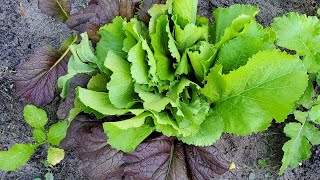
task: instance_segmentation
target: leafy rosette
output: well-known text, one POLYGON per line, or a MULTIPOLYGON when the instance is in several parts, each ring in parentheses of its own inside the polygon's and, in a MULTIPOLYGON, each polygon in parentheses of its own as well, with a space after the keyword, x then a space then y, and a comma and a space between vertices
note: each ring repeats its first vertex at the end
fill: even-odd
POLYGON ((75 74, 84 73, 92 76, 86 88, 77 88, 77 95, 74 108, 70 114, 73 118, 78 113, 83 112, 93 114, 98 118, 103 118, 109 116, 120 116, 124 120, 112 122, 104 122, 103 127, 108 137, 108 142, 112 147, 125 152, 132 151, 154 131, 159 132, 167 136, 174 136, 181 141, 187 144, 199 146, 210 146, 218 140, 223 132, 245 135, 265 130, 274 118, 278 122, 282 122, 293 109, 295 103, 304 92, 308 81, 306 70, 299 58, 276 49, 274 45, 275 35, 270 29, 265 29, 255 20, 255 16, 259 11, 256 7, 245 5, 234 5, 228 8, 219 8, 212 12, 215 20, 214 24, 210 24, 208 18, 197 16, 197 0, 168 0, 166 4, 155 5, 148 11, 151 17, 148 25, 136 18, 129 21, 120 17, 116 17, 113 22, 102 27, 99 31, 101 38, 94 50, 86 34, 82 34, 82 42, 77 45, 73 45, 69 48, 73 54, 68 65, 68 74, 59 79, 59 86, 63 89, 62 97, 67 95, 68 83, 75 74))

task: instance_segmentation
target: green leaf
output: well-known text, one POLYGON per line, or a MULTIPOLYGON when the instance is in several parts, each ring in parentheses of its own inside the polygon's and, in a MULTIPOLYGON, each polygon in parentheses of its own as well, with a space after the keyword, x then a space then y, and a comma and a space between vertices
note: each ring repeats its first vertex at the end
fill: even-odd
POLYGON ((175 15, 179 15, 184 19, 188 20, 189 23, 191 23, 195 24, 197 15, 197 12, 198 0, 176 0, 174 1, 173 2, 173 14, 175 15))
POLYGON ((106 75, 102 74, 98 74, 94 76, 90 79, 90 80, 87 85, 87 88, 90 90, 92 90, 100 92, 106 92, 107 90, 106 85, 107 87, 107 81, 108 83, 109 79, 106 75))
POLYGON ((48 148, 48 152, 47 159, 48 163, 54 166, 61 162, 64 159, 65 155, 64 150, 62 149, 51 147, 48 148))
POLYGON ((311 121, 318 123, 320 123, 320 105, 315 105, 317 106, 313 106, 310 110, 309 113, 309 117, 311 121))
POLYGON ((178 139, 189 145, 202 146, 210 146, 214 144, 217 140, 219 140, 224 130, 224 123, 222 118, 221 120, 221 117, 214 115, 214 111, 210 111, 208 115, 200 126, 198 133, 192 136, 183 137, 179 137, 178 135, 178 139))
POLYGON ((315 91, 313 86, 313 82, 310 80, 309 79, 308 85, 303 95, 296 103, 298 106, 302 105, 304 107, 308 109, 310 109, 313 103, 312 99, 315 95, 315 91))
POLYGON ((206 96, 209 102, 214 102, 220 99, 223 89, 222 87, 225 87, 225 81, 223 80, 222 71, 222 66, 220 65, 215 65, 210 71, 210 72, 207 77, 208 82, 205 84, 204 88, 200 90, 201 93, 205 96, 206 96))
POLYGON ((27 163, 37 147, 38 147, 38 145, 32 144, 15 144, 10 150, 6 151, 0 151, 0 169, 7 171, 11 171, 15 170, 20 167, 27 163))
POLYGON ((61 92, 60 97, 65 98, 68 94, 69 87, 69 83, 71 80, 76 74, 83 73, 90 75, 97 70, 89 65, 95 62, 96 64, 97 58, 94 54, 94 50, 90 41, 89 42, 88 34, 86 33, 81 33, 82 41, 78 44, 71 45, 70 48, 72 55, 69 60, 68 65, 68 74, 59 78, 58 81, 58 87, 62 89, 61 92))
POLYGON ((177 43, 177 47, 181 53, 182 52, 183 52, 188 48, 192 46, 199 40, 203 37, 207 37, 208 31, 208 26, 199 27, 194 24, 188 24, 182 29, 177 23, 175 19, 175 28, 174 26, 175 32, 175 39, 177 43))
POLYGON ((106 93, 93 91, 79 87, 77 89, 77 96, 80 101, 86 106, 104 115, 104 116, 115 115, 122 115, 128 112, 127 110, 123 109, 119 109, 114 106, 110 101, 109 99, 109 95, 106 93))
POLYGON ((123 27, 126 23, 125 20, 120 17, 116 17, 113 21, 113 22, 102 27, 100 29, 98 33, 101 37, 100 41, 97 44, 96 51, 98 59, 98 60, 97 64, 100 70, 101 71, 107 74, 110 74, 110 72, 104 65, 105 60, 110 50, 112 51, 120 57, 122 58, 126 58, 127 54, 123 49, 123 45, 125 38, 126 40, 126 35, 123 27))
POLYGON ((130 70, 132 78, 138 83, 141 84, 148 84, 149 82, 148 72, 149 70, 148 63, 146 60, 146 53, 143 49, 142 46, 142 42, 138 42, 135 46, 130 49, 128 55, 128 61, 131 62, 131 66, 130 70))
POLYGON ((314 16, 299 15, 298 13, 289 13, 288 15, 281 17, 276 18, 272 24, 272 30, 276 33, 277 37, 276 43, 280 46, 288 49, 293 50, 300 56, 304 56, 304 62, 309 72, 313 73, 314 72, 318 72, 320 69, 320 65, 316 59, 316 55, 320 50, 320 23, 318 18, 314 16))
POLYGON ((158 18, 162 15, 166 15, 172 11, 172 6, 173 0, 167 0, 166 3, 167 4, 154 4, 148 11, 151 17, 149 23, 149 33, 151 34, 155 32, 156 30, 156 22, 158 18))
POLYGON ((250 59, 246 65, 226 75, 216 75, 221 77, 219 81, 208 78, 208 87, 214 87, 215 91, 214 96, 209 95, 210 99, 216 100, 214 110, 224 119, 226 132, 241 135, 246 135, 265 130, 270 124, 273 118, 278 122, 282 122, 292 110, 295 102, 303 94, 308 82, 306 71, 303 65, 297 56, 292 56, 277 50, 260 51, 250 59), (220 98, 216 96, 219 94, 220 98))
POLYGON ((134 85, 132 77, 131 78, 130 64, 128 61, 124 60, 112 51, 109 51, 108 55, 105 62, 105 66, 113 72, 110 82, 107 84, 107 88, 109 92, 109 98, 111 103, 117 108, 129 108, 135 103, 135 99, 137 99, 137 96, 134 91, 134 85))
POLYGON ((216 64, 221 64, 223 67, 223 73, 227 73, 234 70, 239 68, 241 66, 245 65, 247 62, 252 56, 260 51, 267 50, 275 49, 274 44, 271 42, 265 42, 263 39, 249 36, 241 36, 236 38, 229 41, 222 46, 219 52, 218 57, 216 64))
POLYGON ((32 127, 38 129, 44 129, 44 126, 47 124, 48 120, 47 113, 43 110, 33 105, 27 105, 24 107, 24 111, 23 115, 26 122, 32 127))
POLYGON ((125 152, 129 152, 134 150, 139 144, 153 132, 155 128, 148 124, 151 117, 151 113, 143 113, 130 119, 117 122, 107 122, 103 124, 103 126, 104 130, 108 137, 108 142, 112 147, 125 152))
POLYGON ((259 13, 259 9, 256 7, 248 5, 241 5, 237 4, 226 8, 217 8, 213 13, 213 14, 215 21, 215 43, 219 42, 225 34, 229 33, 231 33, 227 31, 233 31, 238 32, 243 28, 245 24, 255 19, 255 15, 259 13))
POLYGON ((302 160, 304 160, 308 159, 311 155, 311 147, 310 143, 313 145, 319 145, 320 143, 320 131, 315 126, 311 124, 306 120, 304 122, 298 123, 290 123, 286 125, 284 129, 284 133, 291 139, 285 143, 283 147, 284 155, 282 161, 282 165, 280 169, 279 175, 283 174, 286 168, 290 166, 291 167, 296 167, 300 164, 302 160))
POLYGON ((206 42, 201 42, 201 45, 198 50, 195 51, 189 50, 187 52, 189 58, 194 71, 196 77, 199 82, 203 82, 203 81, 211 68, 213 66, 216 55, 217 50, 213 47, 215 46, 206 42))
POLYGON ((66 137, 67 130, 69 126, 69 125, 68 121, 60 121, 54 124, 49 128, 49 132, 47 133, 47 137, 48 141, 51 145, 58 146, 62 140, 66 137))
POLYGON ((142 87, 137 84, 135 86, 135 92, 137 92, 139 96, 143 101, 143 105, 144 109, 148 110, 152 110, 158 112, 163 111, 165 108, 171 101, 170 99, 158 93, 151 92, 142 88, 142 87))
POLYGON ((39 143, 42 143, 46 141, 47 140, 46 133, 45 134, 44 130, 40 129, 34 129, 33 132, 33 136, 35 140, 39 143))

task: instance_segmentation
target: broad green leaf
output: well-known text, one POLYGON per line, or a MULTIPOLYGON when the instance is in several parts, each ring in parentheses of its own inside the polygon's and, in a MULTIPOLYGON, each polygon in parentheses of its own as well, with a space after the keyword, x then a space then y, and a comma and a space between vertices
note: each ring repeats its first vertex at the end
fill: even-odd
POLYGON ((178 139, 190 145, 201 146, 210 146, 214 144, 217 140, 219 140, 221 135, 222 135, 224 129, 224 125, 223 118, 222 120, 220 116, 215 116, 212 110, 200 126, 200 128, 197 134, 193 135, 194 136, 180 137, 178 135, 178 139))
POLYGON ((169 40, 168 41, 168 47, 172 57, 176 59, 177 62, 180 62, 181 56, 179 50, 178 50, 176 42, 170 29, 170 26, 166 26, 166 31, 168 35, 169 40))
POLYGON ((78 98, 83 104, 84 105, 104 115, 104 116, 115 115, 122 115, 128 112, 127 110, 123 109, 119 109, 117 108, 110 102, 108 94, 103 92, 98 92, 82 88, 78 87, 77 92, 78 98))
POLYGON ((272 24, 272 29, 276 34, 277 38, 276 42, 278 46, 284 47, 288 49, 296 51, 299 56, 304 56, 304 62, 309 72, 316 72, 320 70, 320 65, 317 60, 316 55, 320 50, 320 22, 318 18, 314 16, 299 15, 298 13, 290 13, 285 16, 276 18, 272 24))
POLYGON ((189 73, 190 71, 191 73, 192 68, 190 64, 189 63, 188 57, 187 55, 187 51, 185 51, 185 54, 184 52, 181 58, 181 61, 178 63, 174 65, 178 66, 176 67, 175 76, 179 76, 183 74, 188 75, 189 73))
POLYGON ((24 107, 24 111, 23 115, 26 122, 32 127, 38 129, 44 129, 44 126, 47 124, 48 120, 47 113, 43 110, 33 105, 27 105, 24 107))
POLYGON ((39 143, 42 143, 46 141, 47 139, 46 134, 43 129, 34 129, 33 132, 33 136, 35 140, 39 143))
POLYGON ((0 169, 7 171, 11 171, 15 170, 20 167, 27 163, 37 147, 38 147, 38 145, 32 144, 15 144, 10 150, 6 151, 0 151, 0 169))
POLYGON ((130 64, 129 62, 123 59, 112 51, 109 51, 105 62, 105 66, 113 72, 110 82, 107 84, 107 88, 109 92, 109 98, 111 103, 117 108, 129 108, 135 103, 135 99, 137 99, 137 96, 134 91, 134 85, 132 77, 131 78, 130 64))
POLYGON ((125 152, 129 152, 134 150, 139 144, 153 132, 155 128, 148 124, 151 117, 151 113, 143 113, 139 115, 127 120, 123 120, 118 122, 109 122, 103 123, 103 126, 104 130, 108 137, 108 141, 107 141, 112 147, 125 152))
POLYGON ((98 32, 101 37, 100 41, 97 44, 96 51, 98 59, 98 60, 97 64, 100 70, 101 71, 108 74, 111 72, 104 66, 105 60, 110 50, 114 52, 117 55, 122 58, 126 58, 127 54, 123 49, 123 45, 125 38, 126 40, 126 35, 123 27, 126 23, 125 20, 120 17, 116 17, 113 21, 113 22, 104 26, 100 28, 99 32, 98 32))
POLYGON ((70 49, 73 55, 78 57, 82 62, 87 62, 96 63, 97 61, 97 57, 95 56, 94 49, 90 40, 89 39, 87 32, 80 34, 81 38, 81 42, 78 44, 74 44, 70 46, 70 49))
POLYGON ((216 55, 217 50, 215 49, 213 45, 206 42, 201 42, 201 45, 198 50, 195 51, 189 50, 187 52, 189 58, 194 71, 196 77, 199 82, 202 82, 205 78, 209 71, 212 67, 213 66, 216 55))
POLYGON ((124 29, 134 37, 136 41, 138 41, 142 38, 147 39, 149 35, 148 29, 144 22, 137 20, 139 19, 133 18, 132 18, 129 23, 127 23, 124 27, 124 29))
POLYGON ((265 41, 263 39, 249 36, 241 36, 227 42, 221 47, 219 52, 218 57, 216 64, 221 64, 223 67, 223 73, 229 73, 229 72, 239 68, 241 66, 245 65, 247 62, 252 56, 260 51, 267 50, 275 49, 274 44, 270 42, 263 42, 265 41))
POLYGON ((231 31, 233 30, 237 32, 241 30, 244 26, 244 24, 245 24, 253 20, 254 20, 255 15, 259 13, 259 9, 256 7, 248 5, 241 5, 237 4, 226 8, 217 8, 213 13, 213 14, 215 21, 215 33, 214 35, 215 39, 215 43, 219 42, 221 40, 222 36, 229 32, 226 31, 231 31), (229 30, 227 29, 231 26, 229 30))
POLYGON ((182 16, 182 18, 186 19, 190 23, 191 23, 195 24, 197 15, 197 12, 198 0, 177 0, 173 1, 173 13, 174 15, 178 15, 182 16))
POLYGON ((160 132, 165 135, 169 137, 172 136, 182 135, 185 134, 181 128, 180 130, 177 123, 174 119, 173 116, 169 115, 168 113, 164 111, 162 112, 158 112, 152 111, 154 118, 155 127, 157 132, 160 132))
POLYGON ((148 73, 149 70, 148 63, 146 60, 146 52, 143 50, 142 46, 142 42, 138 42, 135 46, 130 49, 128 55, 128 61, 131 62, 131 75, 132 77, 137 83, 142 84, 148 84, 149 80, 148 73))
POLYGON ((47 137, 48 141, 51 145, 58 146, 62 140, 66 137, 67 130, 69 126, 69 125, 68 121, 60 121, 56 123, 50 126, 52 127, 49 128, 49 132, 47 133, 47 137))
POLYGON ((50 147, 48 148, 48 152, 47 159, 48 163, 54 166, 61 162, 64 158, 65 157, 65 153, 63 149, 56 148, 52 147, 50 147))
POLYGON ((107 90, 106 85, 107 87, 107 82, 109 81, 109 77, 103 74, 98 74, 94 76, 90 79, 90 80, 87 85, 87 88, 90 90, 101 92, 106 92, 107 90))
POLYGON ((314 145, 319 145, 320 143, 320 131, 315 126, 311 124, 306 120, 304 122, 298 123, 290 123, 286 125, 284 129, 284 133, 291 139, 285 143, 283 147, 284 155, 282 161, 282 165, 280 169, 279 175, 283 174, 286 168, 290 166, 291 167, 296 167, 304 160, 308 159, 311 155, 311 144, 314 145))
POLYGON ((303 94, 308 82, 306 71, 303 65, 297 56, 292 56, 277 50, 260 51, 250 59, 246 65, 226 75, 219 75, 221 79, 218 81, 208 78, 208 83, 206 86, 216 88, 214 96, 209 96, 210 99, 216 100, 214 110, 224 119, 226 132, 241 135, 246 135, 265 130, 270 124, 273 118, 278 122, 282 122, 292 110, 295 102, 303 94), (220 99, 215 95, 220 92, 220 99), (221 87, 221 81, 225 85, 221 87))

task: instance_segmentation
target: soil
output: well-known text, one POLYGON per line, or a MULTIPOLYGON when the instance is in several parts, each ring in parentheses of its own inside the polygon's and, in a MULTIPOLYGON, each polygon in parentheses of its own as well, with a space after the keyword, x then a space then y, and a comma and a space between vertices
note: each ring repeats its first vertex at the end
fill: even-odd
MULTIPOLYGON (((19 64, 27 59, 28 55, 37 47, 47 44, 54 46, 58 46, 59 42, 73 33, 65 24, 56 21, 52 18, 41 13, 37 6, 37 0, 0 0, 0 85, 0 150, 6 150, 16 143, 32 142, 31 133, 31 128, 27 126, 22 117, 22 112, 25 104, 14 97, 15 90, 10 76, 15 73, 15 70, 19 64)), ((301 166, 293 169, 288 169, 282 176, 278 177, 277 174, 281 164, 281 160, 283 153, 281 149, 283 143, 287 140, 285 136, 282 132, 283 128, 283 124, 274 124, 266 132, 245 137, 241 137, 225 134, 216 145, 227 161, 235 163, 236 168, 214 179, 284 179, 288 180, 301 179, 308 179, 313 180, 320 179, 320 146, 313 147, 313 156, 308 160, 303 162, 301 166), (257 160, 262 160, 267 163, 267 167, 260 167, 257 160)), ((259 7, 261 11, 258 17, 259 22, 266 26, 270 24, 275 16, 278 16, 290 11, 295 11, 315 16, 317 7, 320 7, 320 0, 209 0, 199 0, 199 14, 209 17, 211 17, 211 11, 217 7, 225 7, 232 4, 238 3, 253 4, 259 7)), ((46 173, 50 172, 54 175, 55 179, 87 179, 79 169, 77 157, 71 152, 67 152, 66 158, 57 167, 52 167, 46 166, 44 162, 46 155, 45 147, 39 149, 26 165, 13 172, 5 172, 0 170, 0 180, 15 179, 31 180, 38 177, 43 178, 46 173)), ((58 100, 57 98, 53 103, 45 108, 48 112, 52 123, 57 121, 56 113, 58 100)), ((72 0, 72 12, 76 12, 87 4, 87 0, 72 0)))

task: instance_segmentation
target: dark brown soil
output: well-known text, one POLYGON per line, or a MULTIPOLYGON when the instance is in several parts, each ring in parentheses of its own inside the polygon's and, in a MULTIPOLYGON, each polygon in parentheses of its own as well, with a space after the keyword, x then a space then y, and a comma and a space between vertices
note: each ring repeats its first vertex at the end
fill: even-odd
MULTIPOLYGON (((10 77, 21 62, 25 61, 28 55, 35 48, 45 44, 49 44, 57 46, 61 40, 71 34, 72 32, 67 26, 41 13, 37 6, 37 0, 0 0, 0 73, 0 150, 5 150, 11 147, 15 143, 19 143, 32 142, 31 133, 31 128, 27 126, 22 117, 22 113, 24 104, 17 100, 14 96, 15 91, 10 77), (24 14, 20 12, 22 6, 24 10, 24 14)), ((227 161, 235 163, 236 168, 225 174, 214 179, 288 179, 292 180, 308 179, 313 180, 320 179, 320 147, 318 146, 313 148, 313 156, 307 161, 303 162, 300 167, 293 169, 289 169, 280 177, 276 177, 281 164, 282 152, 281 148, 286 139, 282 132, 283 124, 274 124, 268 131, 255 135, 245 137, 241 137, 225 134, 222 138, 216 145, 227 161), (263 168, 258 165, 258 160, 263 160, 267 162, 267 167, 263 168)), ((211 11, 217 7, 223 7, 237 3, 254 4, 262 10, 257 19, 266 26, 270 24, 275 16, 278 16, 290 11, 295 11, 315 16, 317 7, 320 7, 320 0, 209 0, 199 0, 199 14, 211 17, 211 11)), ((78 161, 76 157, 72 152, 68 152, 66 157, 61 164, 55 167, 47 167, 44 163, 46 150, 45 152, 45 147, 38 150, 27 165, 14 172, 5 172, 0 170, 0 179, 33 179, 39 177, 44 178, 45 173, 50 172, 55 176, 55 179, 86 179, 78 167, 78 161)), ((46 108, 50 115, 51 123, 58 121, 55 113, 57 106, 57 99, 54 103, 46 108)), ((86 5, 86 0, 72 0, 73 4, 73 12, 86 5)))

